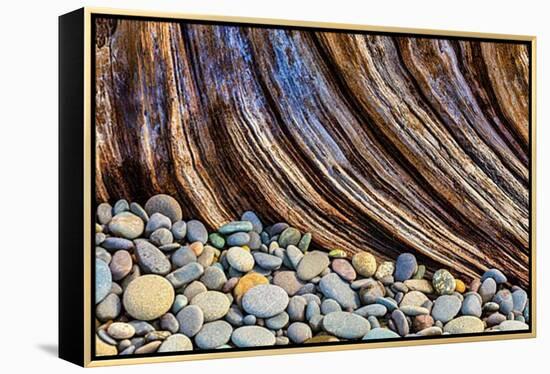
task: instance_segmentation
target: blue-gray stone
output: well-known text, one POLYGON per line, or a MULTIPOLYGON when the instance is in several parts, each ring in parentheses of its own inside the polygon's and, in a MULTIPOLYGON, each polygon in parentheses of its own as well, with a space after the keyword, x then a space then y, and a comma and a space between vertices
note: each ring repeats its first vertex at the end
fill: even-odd
POLYGON ((204 244, 208 241, 208 233, 203 223, 197 220, 191 220, 187 222, 187 240, 192 243, 198 241, 204 244))
POLYGON ((244 232, 246 233, 250 231, 253 231, 253 224, 249 221, 235 221, 222 225, 218 230, 218 232, 223 235, 229 235, 238 232, 244 232))
POLYGON ((276 331, 283 328, 287 325, 289 321, 289 317, 288 313, 284 312, 281 313, 268 319, 265 319, 265 326, 272 330, 276 331))
POLYGON ((396 333, 389 329, 385 328, 374 328, 368 332, 363 338, 363 340, 371 340, 386 339, 399 338, 400 336, 396 333))
POLYGON ((255 325, 257 321, 257 320, 256 316, 249 314, 250 315, 246 315, 243 319, 243 323, 246 325, 255 325))
POLYGON ((401 310, 397 309, 393 311, 391 315, 391 319, 396 329, 398 334, 403 337, 407 335, 408 335, 410 327, 407 319, 405 315, 401 310))
POLYGON ((301 234, 300 231, 295 228, 291 227, 289 227, 283 231, 279 236, 278 241, 279 245, 283 248, 285 248, 289 245, 294 245, 294 246, 298 245, 299 242, 301 238, 301 234))
POLYGON ((388 297, 378 297, 375 299, 375 303, 380 304, 384 306, 391 312, 399 307, 396 301, 388 297))
POLYGON ((249 238, 248 247, 252 250, 257 250, 261 247, 262 243, 261 239, 259 234, 254 231, 252 231, 248 233, 250 240, 249 238))
POLYGON ((182 219, 182 212, 181 207, 177 201, 171 196, 164 194, 158 194, 153 196, 146 202, 144 207, 147 212, 151 217, 155 213, 160 213, 169 218, 173 223, 182 219))
POLYGON ((188 305, 188 301, 187 297, 181 294, 177 294, 179 295, 176 295, 174 302, 172 306, 172 313, 176 314, 183 308, 188 305))
POLYGON ((252 231, 253 231, 259 234, 261 233, 263 229, 263 225, 261 221, 254 211, 247 211, 243 213, 241 217, 241 221, 249 221, 252 225, 252 231))
POLYGON ((231 306, 228 312, 225 316, 225 320, 229 322, 232 325, 238 327, 243 325, 243 314, 239 307, 235 305, 231 306))
POLYGON ((134 243, 130 240, 123 238, 112 237, 108 237, 102 242, 101 246, 106 249, 110 251, 125 250, 130 250, 134 248, 134 243))
POLYGON ((469 315, 479 317, 482 315, 482 311, 481 298, 474 294, 470 294, 465 296, 461 309, 461 315, 469 315))
MULTIPOLYGON (((310 299, 312 300, 309 300, 306 307, 305 316, 308 321, 312 319, 315 315, 319 315, 321 313, 319 303, 317 303, 317 301, 310 299)), ((306 296, 305 294, 304 297, 306 296)))
POLYGON ((343 309, 348 309, 350 308, 354 310, 360 305, 359 297, 356 292, 352 290, 348 283, 344 281, 335 273, 331 273, 324 276, 319 283, 319 288, 325 297, 333 299, 337 301, 343 309))
POLYGON ((243 246, 248 244, 250 240, 250 237, 248 233, 244 232, 237 232, 230 235, 226 238, 226 244, 229 246, 243 246))
POLYGON ((145 227, 145 234, 148 236, 153 232, 158 229, 163 228, 165 228, 169 230, 171 229, 172 223, 169 218, 165 216, 160 213, 155 213, 151 215, 151 216, 145 227))
POLYGON ((182 309, 177 313, 176 318, 179 324, 179 331, 188 337, 192 337, 198 333, 201 329, 203 325, 204 321, 204 315, 202 310, 199 306, 195 305, 188 305, 182 309))
POLYGON ((180 220, 174 223, 171 228, 171 231, 175 240, 182 240, 185 238, 187 231, 187 225, 185 221, 180 220))
POLYGON ((352 313, 354 313, 359 315, 365 318, 370 317, 368 316, 382 317, 387 313, 387 309, 384 305, 378 304, 370 304, 357 309, 352 313))
POLYGON ((282 259, 276 256, 265 253, 259 252, 254 252, 253 255, 256 264, 265 269, 272 270, 279 269, 282 264, 282 259))
POLYGON ((196 262, 192 262, 174 271, 166 276, 166 279, 176 288, 180 287, 193 281, 200 278, 204 272, 203 266, 196 262))
POLYGON ((288 223, 280 222, 273 225, 268 232, 271 237, 275 236, 279 234, 283 231, 289 227, 288 223))
POLYGON ((478 291, 478 292, 482 298, 482 302, 485 303, 491 300, 495 294, 496 292, 497 286, 496 281, 492 278, 486 278, 482 283, 478 291))
POLYGON ((507 315, 508 313, 512 312, 514 306, 512 294, 509 290, 505 289, 504 289, 497 292, 493 299, 493 301, 499 305, 499 311, 503 314, 507 315))
POLYGON ((227 322, 222 320, 211 322, 204 324, 200 331, 197 334, 194 339, 197 346, 202 349, 212 349, 217 348, 229 342, 233 329, 231 325, 227 322))
POLYGON ((231 339, 234 345, 240 348, 250 347, 267 346, 271 346, 275 344, 276 338, 274 334, 269 330, 265 328, 258 326, 245 326, 234 329, 231 339))
POLYGON ((297 246, 303 253, 306 253, 308 251, 312 238, 312 234, 310 233, 305 233, 301 238, 297 246))
POLYGON ((370 329, 370 324, 366 319, 356 314, 348 312, 332 312, 325 316, 322 323, 324 330, 337 337, 347 339, 358 339, 363 337, 370 329))
POLYGON ((397 281, 404 281, 411 278, 416 273, 417 269, 417 262, 415 256, 409 253, 403 253, 398 256, 395 267, 394 278, 397 281))
POLYGON ((312 331, 309 325, 305 323, 301 322, 294 322, 287 328, 287 336, 293 343, 297 344, 301 344, 312 337, 312 331))
POLYGON ((119 199, 115 204, 113 208, 113 212, 115 216, 116 215, 123 212, 128 211, 130 207, 129 206, 129 202, 124 199, 119 199))
POLYGON ((457 297, 453 295, 442 295, 437 298, 434 302, 432 309, 431 314, 434 319, 445 323, 451 320, 458 314, 460 310, 462 305, 461 300, 457 297))
POLYGON ((197 262, 197 257, 194 251, 188 246, 185 246, 180 248, 173 253, 171 257, 171 261, 175 268, 179 268, 193 262, 197 262))
POLYGON ((286 249, 285 254, 289 264, 292 269, 297 269, 300 262, 304 256, 304 255, 301 250, 297 247, 292 245, 289 245, 286 249))
POLYGON ((149 216, 145 209, 141 207, 142 206, 134 202, 133 201, 130 205, 130 211, 139 217, 145 222, 148 222, 149 218, 149 216))
POLYGON ((513 310, 519 312, 519 313, 523 313, 527 305, 528 300, 528 296, 526 292, 522 289, 518 289, 512 292, 513 304, 513 310))
POLYGON ((97 304, 101 302, 109 293, 112 287, 112 278, 110 269, 108 265, 103 261, 99 259, 96 259, 95 264, 95 303, 97 304))
POLYGON ((481 279, 481 282, 485 281, 488 277, 494 279, 497 284, 507 283, 507 279, 506 277, 500 270, 496 269, 493 268, 486 271, 483 275, 481 279))
POLYGON ((288 295, 284 289, 278 286, 267 284, 259 285, 252 288, 245 293, 242 299, 242 308, 248 313, 260 318, 270 318, 284 311, 289 303, 288 295))
POLYGON ((334 300, 332 299, 324 299, 321 304, 321 313, 324 315, 331 313, 331 312, 342 311, 340 304, 334 300))
POLYGON ((164 253, 148 241, 143 239, 137 239, 135 242, 135 254, 141 269, 146 273, 165 275, 169 273, 171 269, 171 264, 164 253))

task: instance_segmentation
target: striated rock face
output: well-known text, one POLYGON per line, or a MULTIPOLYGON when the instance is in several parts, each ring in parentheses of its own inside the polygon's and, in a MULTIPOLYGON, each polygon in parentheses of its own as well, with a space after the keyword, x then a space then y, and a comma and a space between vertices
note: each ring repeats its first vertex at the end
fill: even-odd
POLYGON ((270 222, 284 221, 316 238, 313 247, 346 249, 350 254, 367 249, 380 260, 395 259, 401 252, 411 252, 432 271, 442 267, 453 269, 453 273, 467 279, 490 268, 502 269, 511 279, 525 285, 528 281, 529 227, 529 51, 527 44, 290 30, 122 20, 116 22, 100 20, 96 48, 96 196, 98 203, 121 197, 142 202, 159 192, 174 196, 183 206, 183 219, 194 217, 215 228, 250 208, 270 222))

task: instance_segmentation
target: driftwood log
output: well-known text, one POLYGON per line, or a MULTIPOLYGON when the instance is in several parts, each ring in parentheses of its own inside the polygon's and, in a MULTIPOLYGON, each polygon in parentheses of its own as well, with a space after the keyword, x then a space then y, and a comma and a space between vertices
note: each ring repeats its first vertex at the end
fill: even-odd
POLYGON ((444 267, 467 280, 491 267, 502 269, 513 281, 526 285, 529 280, 529 54, 526 44, 274 29, 99 19, 96 32, 96 198, 98 202, 122 198, 143 203, 154 193, 169 193, 181 201, 186 218, 197 217, 212 228, 240 216, 244 210, 252 209, 268 222, 286 221, 303 231, 312 231, 315 245, 324 249, 341 248, 351 252, 370 251, 380 259, 395 259, 401 252, 411 252, 432 271, 444 267))

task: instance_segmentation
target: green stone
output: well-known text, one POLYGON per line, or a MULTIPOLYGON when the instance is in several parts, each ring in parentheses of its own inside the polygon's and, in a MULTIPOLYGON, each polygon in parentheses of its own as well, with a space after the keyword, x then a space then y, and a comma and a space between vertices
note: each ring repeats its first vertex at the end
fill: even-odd
POLYGON ((209 235, 209 240, 213 247, 220 249, 222 249, 223 248, 225 244, 225 240, 220 234, 216 233, 213 233, 209 235))
POLYGON ((297 246, 300 241, 301 237, 301 235, 300 231, 295 228, 291 227, 289 227, 282 232, 279 237, 278 240, 280 247, 285 248, 289 245, 293 245, 297 246))
POLYGON ((312 234, 310 233, 305 233, 301 238, 297 246, 303 253, 306 253, 308 249, 312 239, 312 234))

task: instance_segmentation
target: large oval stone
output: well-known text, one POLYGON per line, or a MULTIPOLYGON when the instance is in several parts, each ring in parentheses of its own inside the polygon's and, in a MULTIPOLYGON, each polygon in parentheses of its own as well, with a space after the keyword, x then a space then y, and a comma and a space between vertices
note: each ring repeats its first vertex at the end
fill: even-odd
POLYGON ((131 316, 136 319, 146 321, 152 320, 158 318, 170 310, 175 296, 174 289, 170 283, 163 277, 156 275, 145 275, 136 278, 129 283, 123 295, 123 304, 126 311, 131 316))
POLYGON ((95 303, 97 304, 103 300, 109 293, 112 287, 112 277, 110 269, 108 265, 102 260, 96 258, 95 265, 95 303))
POLYGON ((472 316, 462 316, 448 322, 444 327, 444 332, 452 334, 475 333, 479 333, 484 331, 484 325, 483 321, 476 317, 472 316))
POLYGON ((355 310, 360 304, 359 297, 356 292, 352 290, 349 284, 341 279, 337 274, 331 273, 322 278, 319 284, 319 288, 325 297, 336 300, 342 308, 346 309, 350 308, 355 310))
POLYGON ((191 301, 191 305, 195 305, 199 307, 203 311, 204 317, 204 321, 207 322, 213 321, 222 318, 226 315, 229 310, 231 304, 227 296, 221 292, 215 291, 208 291, 206 292, 200 293, 194 297, 191 301))
POLYGON ((230 340, 238 347, 241 348, 250 347, 267 346, 271 346, 275 344, 276 340, 275 335, 269 330, 265 328, 258 326, 244 326, 238 328, 234 330, 230 340))
POLYGON ((135 240, 135 253, 139 264, 142 270, 146 273, 150 273, 164 275, 168 274, 171 270, 171 266, 170 262, 166 256, 162 251, 146 240, 142 239, 135 240))
POLYGON ((333 312, 324 316, 322 324, 324 329, 331 334, 340 338, 351 339, 358 339, 363 337, 370 329, 370 324, 366 319, 356 314, 345 312, 333 312))
POLYGON ((169 218, 173 223, 178 221, 182 219, 182 211, 181 207, 177 201, 172 197, 168 195, 162 194, 157 195, 153 196, 146 202, 145 207, 146 212, 150 216, 155 213, 160 213, 169 218))
POLYGON ((259 285, 250 289, 249 291, 245 293, 242 299, 242 305, 244 310, 248 313, 260 318, 270 318, 284 311, 289 303, 288 295, 284 289, 274 285, 267 284, 263 285, 259 285))
POLYGON ((314 278, 319 275, 328 267, 330 262, 328 256, 324 253, 317 251, 313 251, 305 254, 299 263, 297 269, 297 275, 301 280, 308 281, 314 278))
POLYGON ((112 235, 129 239, 134 239, 138 237, 143 233, 144 229, 144 223, 141 218, 129 212, 121 212, 113 217, 109 224, 109 231, 112 235))

